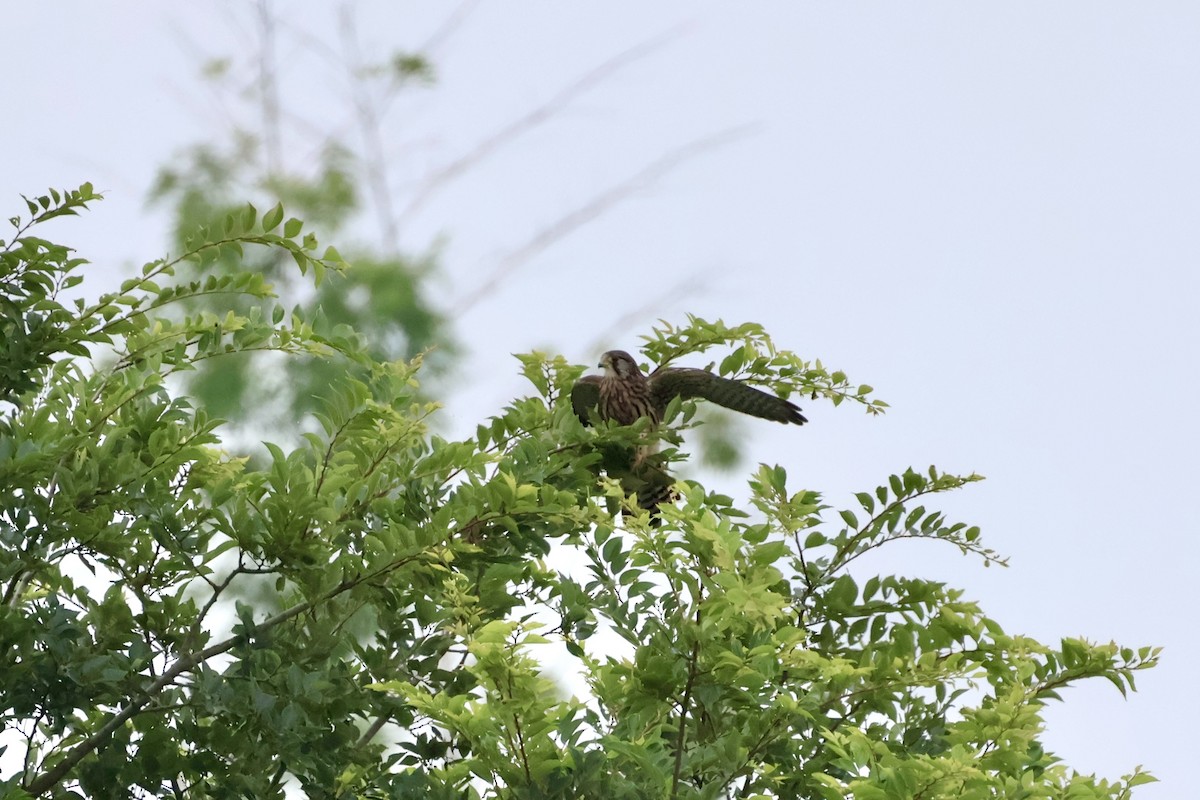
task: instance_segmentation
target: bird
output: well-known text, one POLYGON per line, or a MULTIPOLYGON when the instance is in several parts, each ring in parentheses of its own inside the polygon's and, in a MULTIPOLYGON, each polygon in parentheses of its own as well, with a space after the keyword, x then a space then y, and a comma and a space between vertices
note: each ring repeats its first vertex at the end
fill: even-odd
MULTIPOLYGON (((661 423, 668 406, 675 397, 683 399, 706 399, 735 411, 785 424, 802 425, 808 421, 799 407, 785 399, 753 387, 743 382, 718 376, 705 369, 674 367, 659 367, 648 375, 644 374, 630 353, 620 350, 610 350, 602 355, 598 366, 604 369, 604 375, 585 375, 572 386, 570 395, 573 411, 585 425, 591 424, 592 415, 622 425, 631 425, 644 416, 656 427, 661 423)), ((651 448, 641 447, 628 462, 626 471, 620 469, 622 484, 636 492, 639 506, 656 518, 659 505, 670 500, 671 479, 663 469, 647 460, 651 448)))

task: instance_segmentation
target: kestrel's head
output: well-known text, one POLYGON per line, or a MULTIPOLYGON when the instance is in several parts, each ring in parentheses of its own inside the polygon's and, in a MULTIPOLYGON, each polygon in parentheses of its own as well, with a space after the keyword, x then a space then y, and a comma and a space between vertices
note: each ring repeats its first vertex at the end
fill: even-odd
POLYGON ((605 370, 606 377, 617 377, 640 376, 641 372, 632 356, 628 352, 617 350, 607 351, 602 356, 598 365, 605 370))

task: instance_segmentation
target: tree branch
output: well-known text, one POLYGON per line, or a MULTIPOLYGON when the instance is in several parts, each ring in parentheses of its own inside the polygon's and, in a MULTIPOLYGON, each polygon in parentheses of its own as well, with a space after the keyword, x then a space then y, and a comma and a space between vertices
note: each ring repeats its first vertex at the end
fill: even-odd
POLYGON ((609 344, 613 339, 626 335, 638 320, 645 315, 654 313, 657 319, 656 311, 668 303, 680 303, 683 299, 704 293, 706 273, 689 275, 639 306, 626 312, 595 339, 586 350, 587 354, 609 349, 609 344))
POLYGON ((222 654, 272 628, 320 605, 361 584, 399 568, 417 557, 412 555, 398 560, 370 574, 346 579, 319 597, 293 606, 252 627, 244 633, 236 635, 196 652, 180 658, 146 689, 143 697, 130 701, 121 711, 115 714, 93 734, 71 750, 56 764, 22 787, 31 795, 39 795, 49 790, 67 775, 80 761, 99 747, 118 728, 154 701, 156 695, 172 683, 176 678, 212 658, 222 654))
MULTIPOLYGON (((678 789, 681 776, 683 756, 686 740, 686 725, 692 692, 697 671, 697 665, 699 646, 699 638, 693 644, 689 658, 688 675, 681 703, 680 717, 670 797, 674 800, 678 795, 678 789)), ((697 629, 696 637, 700 637, 697 629)))
POLYGON ((363 173, 363 178, 367 183, 377 215, 383 249, 387 254, 396 254, 399 248, 399 232, 387 177, 387 161, 384 151, 379 110, 371 97, 365 82, 354 77, 362 72, 363 66, 357 56, 360 50, 353 12, 349 6, 344 6, 338 11, 339 26, 345 53, 344 60, 351 74, 351 94, 364 150, 366 168, 363 173))
POLYGON ((625 67, 656 52, 679 35, 681 29, 677 28, 641 43, 622 52, 588 72, 560 91, 547 101, 476 145, 471 151, 430 174, 417 187, 412 197, 399 215, 401 225, 408 220, 445 186, 510 142, 551 119, 572 102, 594 88, 625 67))
POLYGON ((360 749, 367 745, 391 719, 391 712, 383 712, 375 719, 369 727, 365 730, 356 743, 355 748, 360 749))
POLYGON ((272 178, 278 174, 281 168, 282 151, 280 121, 280 106, 275 61, 276 24, 270 6, 270 0, 259 0, 256 6, 259 36, 259 89, 261 96, 263 122, 264 146, 267 177, 272 178))
POLYGON ((744 125, 725 130, 671 150, 628 178, 610 187, 540 231, 523 245, 504 256, 488 277, 475 286, 473 290, 455 304, 455 314, 461 314, 492 293, 498 284, 532 258, 587 223, 597 218, 636 192, 648 187, 680 166, 709 151, 741 139, 753 130, 754 126, 744 125))
POLYGON ((452 37, 471 14, 479 4, 479 0, 463 0, 451 13, 438 28, 420 47, 417 52, 426 53, 434 53, 452 37))

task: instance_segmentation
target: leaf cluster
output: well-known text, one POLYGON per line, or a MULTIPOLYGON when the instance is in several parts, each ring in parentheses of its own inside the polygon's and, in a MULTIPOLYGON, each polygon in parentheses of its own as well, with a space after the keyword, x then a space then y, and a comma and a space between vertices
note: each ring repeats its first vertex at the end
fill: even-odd
MULTIPOLYGON (((1005 631, 957 590, 916 576, 850 574, 860 556, 916 537, 942 543, 990 563, 1003 563, 972 527, 929 507, 936 497, 980 478, 906 469, 837 510, 813 490, 791 488, 784 468, 762 465, 750 479, 751 507, 687 481, 654 525, 605 467, 608 456, 670 432, 578 422, 566 396, 584 369, 543 353, 518 357, 533 389, 458 441, 429 430, 438 406, 420 393, 422 359, 375 361, 351 331, 323 332, 301 313, 270 306, 270 288, 254 269, 193 280, 176 272, 179 265, 243 257, 247 247, 267 247, 316 280, 344 263, 282 212, 238 209, 173 258, 152 262, 119 290, 91 302, 60 299, 86 262, 29 232, 43 220, 83 209, 97 197, 86 187, 36 200, 3 253, 3 380, 0 384, 0 708, 12 770, 0 785, 8 796, 112 796, 283 797, 291 786, 313 797, 534 797, 1121 798, 1151 777, 1139 770, 1113 783, 1076 773, 1042 748, 1040 710, 1068 684, 1099 676, 1127 691, 1158 651, 1067 639, 1053 647, 1005 631), (355 364, 324 396, 294 448, 271 444, 261 465, 224 452, 219 422, 167 383, 200 362, 249 350, 355 364), (171 313, 200 295, 247 302, 247 311, 171 313)), ((657 364, 719 348, 728 352, 718 370, 773 389, 882 408, 869 389, 773 345, 761 327, 692 320, 655 330, 644 351, 657 364)), ((684 402, 668 416, 685 425, 694 409, 684 402)))
POLYGON ((882 414, 889 404, 872 396, 874 388, 866 384, 852 384, 844 372, 828 370, 819 359, 807 360, 790 351, 777 349, 761 325, 751 322, 730 326, 720 320, 708 321, 689 314, 686 325, 677 327, 663 320, 644 340, 643 352, 659 367, 670 365, 681 356, 705 352, 711 348, 718 347, 729 352, 707 367, 722 376, 758 385, 786 399, 793 394, 810 396, 811 400, 828 399, 835 407, 848 400, 861 404, 870 415, 882 414))

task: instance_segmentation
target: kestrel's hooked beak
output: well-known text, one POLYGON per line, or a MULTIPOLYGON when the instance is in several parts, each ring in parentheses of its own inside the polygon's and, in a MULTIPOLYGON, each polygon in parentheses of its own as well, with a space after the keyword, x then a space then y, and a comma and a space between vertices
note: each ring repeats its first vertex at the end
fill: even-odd
POLYGON ((605 370, 606 374, 611 375, 615 374, 615 370, 612 364, 611 356, 606 353, 600 359, 598 366, 605 370))

